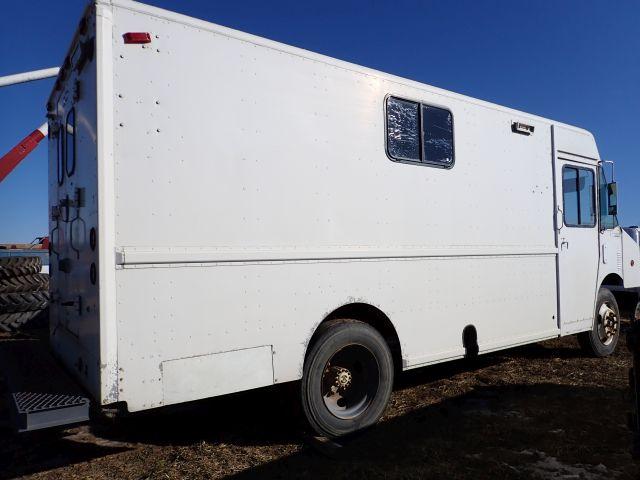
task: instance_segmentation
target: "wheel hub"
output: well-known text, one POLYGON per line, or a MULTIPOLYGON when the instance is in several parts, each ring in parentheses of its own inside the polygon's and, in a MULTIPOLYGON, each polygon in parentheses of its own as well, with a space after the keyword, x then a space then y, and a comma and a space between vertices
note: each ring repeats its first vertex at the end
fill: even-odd
POLYGON ((347 369, 342 367, 332 367, 333 372, 335 376, 335 386, 343 390, 347 389, 351 385, 352 381, 352 376, 351 372, 347 369))
POLYGON ((617 333, 619 324, 617 316, 615 311, 607 304, 603 303, 598 313, 600 318, 601 323, 601 327, 603 331, 604 335, 604 341, 609 341, 615 337, 617 333))
POLYGON ((379 387, 379 381, 380 371, 376 358, 367 347, 357 344, 350 344, 340 349, 326 362, 321 379, 321 394, 325 406, 332 415, 342 420, 349 420, 357 417, 365 412, 375 397, 379 387))

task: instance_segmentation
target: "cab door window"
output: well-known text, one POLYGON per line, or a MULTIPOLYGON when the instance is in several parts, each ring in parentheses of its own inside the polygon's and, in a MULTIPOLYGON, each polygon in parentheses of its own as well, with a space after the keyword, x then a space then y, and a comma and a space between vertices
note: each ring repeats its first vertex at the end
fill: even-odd
POLYGON ((591 169, 565 166, 562 171, 564 224, 567 226, 574 227, 592 227, 596 225, 595 202, 595 182, 594 173, 591 169))

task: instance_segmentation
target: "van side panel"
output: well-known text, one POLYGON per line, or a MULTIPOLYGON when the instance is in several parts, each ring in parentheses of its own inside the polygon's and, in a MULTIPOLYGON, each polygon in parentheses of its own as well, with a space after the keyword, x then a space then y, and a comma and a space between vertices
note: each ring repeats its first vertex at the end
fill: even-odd
MULTIPOLYGON (((208 28, 115 6, 113 31, 114 103, 115 226, 118 360, 121 377, 119 398, 133 411, 185 400, 174 382, 175 371, 165 378, 162 365, 187 365, 180 360, 195 357, 218 359, 221 352, 260 374, 253 387, 263 386, 271 368, 273 384, 300 378, 306 346, 317 325, 332 311, 347 303, 362 302, 377 306, 391 319, 400 339, 404 369, 463 356, 462 331, 467 324, 476 325, 481 352, 557 336, 557 314, 552 157, 549 124, 540 119, 525 118, 536 130, 530 137, 511 132, 511 122, 523 120, 515 113, 443 94, 441 90, 417 87, 276 48, 266 47, 213 25, 208 28), (455 166, 449 170, 392 162, 385 152, 385 98, 389 94, 449 109, 454 117, 455 166), (125 45, 121 34, 131 31, 151 33, 151 44, 125 45), (264 357, 265 347, 271 348, 271 366, 264 357)), ((219 361, 199 362, 189 381, 190 398, 231 392, 235 386, 219 381, 219 361)))

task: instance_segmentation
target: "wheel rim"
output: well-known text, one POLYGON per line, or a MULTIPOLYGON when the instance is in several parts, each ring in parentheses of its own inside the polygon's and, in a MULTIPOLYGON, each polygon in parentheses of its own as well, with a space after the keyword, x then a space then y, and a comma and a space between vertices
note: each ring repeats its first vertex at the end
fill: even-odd
POLYGON ((609 303, 605 302, 600 307, 598 314, 598 335, 603 345, 610 345, 614 340, 618 332, 619 326, 619 320, 616 312, 609 303))
POLYGON ((329 412, 337 418, 345 420, 352 419, 362 414, 370 405, 378 391, 380 371, 376 358, 369 349, 361 345, 354 344, 344 347, 335 353, 326 364, 321 379, 321 391, 324 403, 329 412))

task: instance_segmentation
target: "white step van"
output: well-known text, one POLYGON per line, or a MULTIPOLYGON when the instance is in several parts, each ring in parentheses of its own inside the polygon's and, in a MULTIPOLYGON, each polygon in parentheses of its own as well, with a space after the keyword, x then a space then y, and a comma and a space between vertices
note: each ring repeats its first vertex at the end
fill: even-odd
POLYGON ((640 265, 637 229, 622 229, 617 222, 616 184, 609 180, 592 134, 584 130, 128 0, 96 0, 87 8, 48 102, 52 305, 49 330, 52 349, 99 406, 119 403, 133 412, 287 382, 300 381, 302 408, 316 432, 334 438, 374 424, 385 409, 395 372, 576 333, 587 351, 601 357, 613 352, 620 334, 620 309, 612 291, 640 286, 640 265))

